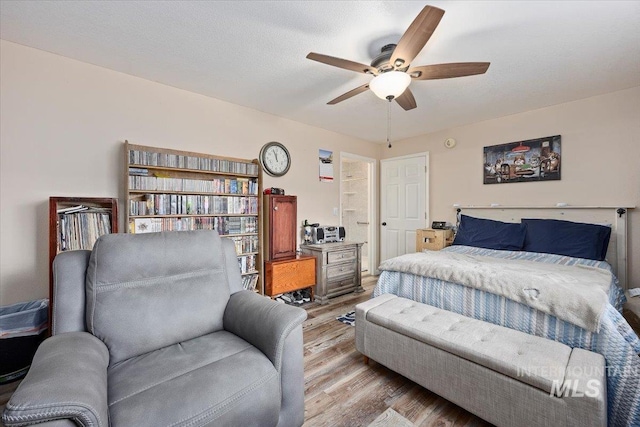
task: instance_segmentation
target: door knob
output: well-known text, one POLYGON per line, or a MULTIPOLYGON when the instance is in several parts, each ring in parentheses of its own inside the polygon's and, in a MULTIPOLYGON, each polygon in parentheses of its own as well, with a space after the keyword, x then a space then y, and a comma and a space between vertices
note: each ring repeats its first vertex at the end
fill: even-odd
POLYGON ((386 226, 388 224, 386 222, 382 222, 382 226, 386 226))

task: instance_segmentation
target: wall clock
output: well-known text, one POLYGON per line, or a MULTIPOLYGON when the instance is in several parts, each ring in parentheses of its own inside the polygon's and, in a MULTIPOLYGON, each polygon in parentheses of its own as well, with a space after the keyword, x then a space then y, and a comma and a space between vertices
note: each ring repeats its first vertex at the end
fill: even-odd
POLYGON ((285 175, 289 170, 291 162, 291 158, 287 148, 282 144, 276 141, 265 144, 261 149, 259 157, 260 162, 265 172, 271 176, 278 177, 285 175))

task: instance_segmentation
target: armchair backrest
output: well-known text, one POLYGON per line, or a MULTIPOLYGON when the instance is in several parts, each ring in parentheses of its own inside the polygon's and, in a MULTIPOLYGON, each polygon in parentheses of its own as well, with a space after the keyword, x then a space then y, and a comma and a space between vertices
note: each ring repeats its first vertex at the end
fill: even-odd
POLYGON ((100 237, 94 247, 89 260, 86 277, 86 329, 104 342, 109 349, 111 365, 125 359, 222 329, 222 319, 230 294, 228 267, 233 265, 226 260, 229 254, 223 250, 221 239, 215 231, 203 230, 141 234, 111 234, 100 237))
POLYGON ((52 335, 68 332, 86 331, 85 316, 85 285, 86 273, 91 251, 87 250, 76 250, 59 253, 53 260, 53 291, 51 297, 52 319, 50 319, 50 326, 52 335))

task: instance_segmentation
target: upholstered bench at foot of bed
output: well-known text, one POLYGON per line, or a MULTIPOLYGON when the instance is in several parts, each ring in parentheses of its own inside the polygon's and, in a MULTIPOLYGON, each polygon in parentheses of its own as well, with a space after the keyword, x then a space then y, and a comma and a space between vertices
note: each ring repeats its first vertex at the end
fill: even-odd
POLYGON ((393 295, 385 294, 356 306, 356 348, 364 355, 384 365, 488 421, 499 426, 522 425, 524 419, 527 426, 574 426, 578 427, 607 426, 606 376, 604 358, 599 354, 580 349, 572 349, 564 344, 467 317, 393 295))

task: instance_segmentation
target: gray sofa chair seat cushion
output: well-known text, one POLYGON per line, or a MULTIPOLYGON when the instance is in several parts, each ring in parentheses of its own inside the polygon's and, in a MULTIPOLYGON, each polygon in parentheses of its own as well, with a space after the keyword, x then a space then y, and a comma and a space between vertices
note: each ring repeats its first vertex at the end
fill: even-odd
POLYGON ((112 366, 108 369, 109 409, 112 425, 142 427, 146 426, 161 427, 157 420, 162 420, 165 426, 212 425, 229 425, 225 420, 233 420, 235 425, 275 425, 278 421, 280 399, 273 396, 280 396, 280 378, 274 366, 264 354, 242 339, 226 331, 219 331, 132 358, 112 366), (176 399, 176 394, 182 395, 182 399, 176 399), (145 413, 155 414, 149 418, 145 413))

